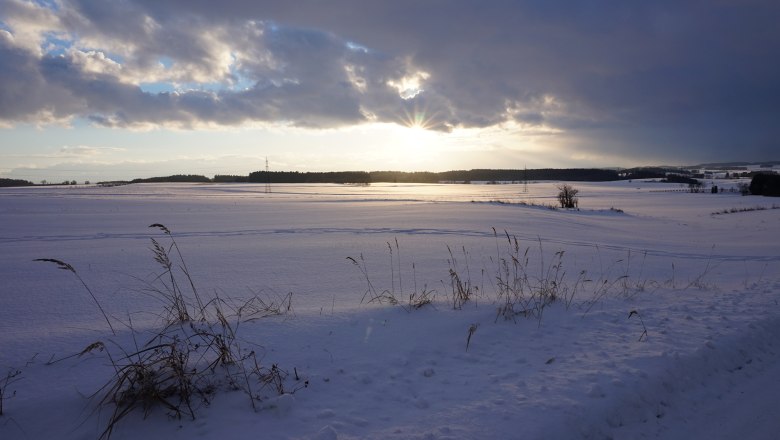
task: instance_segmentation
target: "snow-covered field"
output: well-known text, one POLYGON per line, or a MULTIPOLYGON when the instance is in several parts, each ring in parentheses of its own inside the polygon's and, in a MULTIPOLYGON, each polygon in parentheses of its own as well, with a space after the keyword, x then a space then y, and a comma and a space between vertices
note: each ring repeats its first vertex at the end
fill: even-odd
POLYGON ((556 183, 542 182, 524 185, 274 185, 269 195, 262 184, 146 184, 115 187, 43 187, 0 189, 0 383, 2 406, 0 439, 96 439, 103 433, 115 406, 99 404, 123 354, 143 350, 150 336, 164 327, 164 305, 147 290, 162 270, 151 251, 153 237, 166 247, 171 239, 152 223, 169 227, 200 295, 240 304, 254 297, 275 303, 291 297, 291 309, 278 316, 242 320, 228 315, 241 354, 253 352, 257 371, 286 371, 283 396, 248 373, 243 384, 231 384, 225 378, 242 370, 236 365, 215 368, 209 395, 192 397, 194 417, 175 418, 159 404, 146 415, 140 407, 115 424, 112 439, 419 438, 777 438, 780 432, 780 208, 713 215, 732 208, 773 207, 774 199, 738 195, 663 192, 679 185, 637 182, 575 183, 580 192, 580 211, 551 210, 539 205, 555 204, 556 183), (497 315, 502 260, 537 288, 544 283, 561 296, 556 302, 509 319, 497 315), (368 288, 361 266, 378 293, 388 289, 402 304, 360 302, 368 288), (451 268, 473 293, 460 310, 453 309, 451 268), (105 311, 116 335, 77 276, 39 258, 59 259, 73 266, 105 311), (409 312, 409 294, 430 291, 434 303, 409 312), (74 356, 98 340, 106 347, 74 356))

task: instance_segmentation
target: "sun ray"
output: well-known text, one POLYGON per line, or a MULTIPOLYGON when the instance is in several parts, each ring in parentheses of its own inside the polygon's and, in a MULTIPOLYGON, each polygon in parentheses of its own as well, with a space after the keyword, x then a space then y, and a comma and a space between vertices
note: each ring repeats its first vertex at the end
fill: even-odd
POLYGON ((399 115, 399 124, 408 128, 412 128, 426 130, 436 130, 441 123, 437 121, 438 112, 433 112, 426 106, 421 106, 416 101, 410 109, 405 108, 402 110, 403 114, 399 115))

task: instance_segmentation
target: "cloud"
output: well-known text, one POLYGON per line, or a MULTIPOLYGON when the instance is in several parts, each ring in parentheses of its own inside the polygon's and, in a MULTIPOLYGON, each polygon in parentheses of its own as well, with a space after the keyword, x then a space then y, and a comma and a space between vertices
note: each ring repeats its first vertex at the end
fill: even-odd
POLYGON ((103 157, 112 153, 118 153, 125 152, 126 148, 110 147, 95 147, 82 145, 70 146, 65 145, 53 152, 22 154, 3 154, 4 159, 10 159, 16 162, 20 159, 31 160, 35 160, 39 162, 33 167, 38 168, 44 166, 44 162, 49 163, 52 159, 59 161, 66 159, 70 163, 76 162, 83 163, 87 160, 91 162, 96 162, 103 157), (39 159, 45 159, 41 163, 39 159))
POLYGON ((0 176, 7 178, 16 178, 39 182, 43 179, 53 182, 76 180, 80 182, 86 180, 94 182, 110 180, 127 180, 176 174, 198 174, 211 177, 217 174, 228 174, 236 173, 245 175, 258 169, 254 164, 260 164, 262 159, 255 157, 223 155, 203 155, 183 156, 172 159, 124 160, 126 159, 79 161, 77 157, 62 153, 45 157, 59 160, 54 163, 41 163, 42 155, 31 156, 31 163, 19 164, 11 168, 0 169, 0 176))
POLYGON ((779 4, 765 0, 701 2, 689 1, 625 2, 494 1, 483 5, 464 0, 369 2, 350 0, 284 2, 224 1, 217 4, 206 0, 102 2, 63 0, 53 9, 17 0, 6 0, 0 8, 0 123, 86 118, 100 125, 119 127, 234 125, 261 123, 326 128, 370 122, 405 122, 424 119, 427 128, 449 132, 456 128, 499 126, 507 121, 557 132, 574 146, 606 155, 670 157, 689 150, 691 155, 721 156, 739 151, 757 158, 771 155, 780 131, 775 107, 780 97, 780 58, 779 4), (168 84, 171 91, 156 93, 143 91, 146 84, 168 84))
POLYGON ((106 153, 127 151, 123 148, 109 147, 95 147, 81 145, 77 146, 64 146, 59 149, 59 157, 80 158, 89 158, 98 156, 106 153))

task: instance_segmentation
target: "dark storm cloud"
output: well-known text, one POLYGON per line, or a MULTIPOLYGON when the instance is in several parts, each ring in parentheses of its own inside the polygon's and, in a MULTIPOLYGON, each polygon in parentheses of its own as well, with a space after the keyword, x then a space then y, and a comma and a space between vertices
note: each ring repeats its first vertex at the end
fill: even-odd
MULTIPOLYGON (((583 148, 612 154, 672 157, 676 155, 714 159, 741 154, 755 158, 769 158, 777 149, 780 89, 776 78, 780 78, 780 4, 772 1, 660 1, 656 2, 466 1, 398 1, 381 3, 345 0, 328 3, 329 14, 321 12, 316 1, 296 2, 288 7, 283 1, 253 7, 251 2, 235 2, 222 10, 226 17, 251 11, 280 20, 314 28, 328 29, 379 51, 409 55, 415 66, 432 74, 424 95, 439 101, 438 112, 449 125, 484 126, 505 120, 507 106, 520 109, 511 116, 528 125, 544 124, 573 133, 583 148), (564 107, 551 110, 542 105, 545 96, 552 96, 564 107)), ((187 2, 193 9, 207 8, 207 2, 187 2)))
MULTIPOLYGON (((524 126, 560 129, 573 146, 605 156, 720 158, 764 159, 776 150, 780 67, 780 5, 770 1, 660 1, 652 2, 474 1, 450 0, 371 2, 352 0, 314 1, 165 1, 100 2, 64 1, 56 14, 57 32, 77 36, 90 44, 81 51, 102 50, 123 66, 119 73, 93 67, 91 72, 72 55, 35 54, 6 35, 0 67, 3 82, 1 116, 5 121, 24 120, 44 111, 56 117, 89 116, 105 124, 172 123, 186 126, 201 123, 283 122, 301 126, 328 127, 371 121, 399 121, 423 112, 428 126, 444 131, 457 127, 486 127, 513 119, 524 126), (143 78, 180 83, 217 83, 221 88, 153 94, 139 88, 143 78), (406 80, 417 78, 419 89, 402 90, 406 80), (173 67, 162 69, 159 60, 171 60, 173 67)), ((30 21, 8 20, 7 27, 16 38, 30 21)))

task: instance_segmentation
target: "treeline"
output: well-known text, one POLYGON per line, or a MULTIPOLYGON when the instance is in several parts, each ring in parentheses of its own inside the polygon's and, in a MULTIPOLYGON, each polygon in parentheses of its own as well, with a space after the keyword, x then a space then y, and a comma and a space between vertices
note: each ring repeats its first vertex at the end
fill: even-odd
POLYGON ((627 178, 624 171, 622 177, 616 170, 600 169, 545 169, 511 170, 474 169, 439 172, 421 172, 375 171, 370 172, 356 171, 331 172, 259 171, 250 173, 248 181, 254 183, 352 183, 361 184, 378 182, 407 183, 468 182, 476 181, 497 182, 501 181, 520 182, 527 180, 582 181, 613 181, 627 178))
POLYGON ((450 171, 439 173, 439 180, 444 181, 511 181, 538 180, 571 181, 606 181, 619 180, 620 177, 617 171, 605 169, 539 169, 517 170, 474 169, 466 171, 450 171))
POLYGON ((250 183, 364 183, 372 183, 370 173, 361 171, 321 172, 272 171, 274 172, 258 171, 249 174, 248 179, 250 183))
POLYGON ((200 175, 191 175, 174 175, 161 177, 141 178, 131 180, 130 183, 210 183, 212 180, 207 177, 200 175))
POLYGON ((219 183, 249 183, 249 176, 245 175, 215 175, 212 182, 219 183))
MULTIPOLYGON (((466 183, 477 181, 490 183, 507 182, 521 183, 525 181, 583 181, 596 182, 638 179, 659 179, 664 182, 694 185, 701 184, 696 175, 684 170, 652 167, 619 170, 586 168, 558 169, 553 168, 520 170, 488 169, 459 170, 440 172, 362 171, 318 172, 277 171, 258 171, 245 175, 216 175, 211 179, 203 175, 185 174, 146 178, 139 178, 128 181, 97 182, 102 186, 113 186, 134 183, 312 183, 367 184, 380 182, 397 183, 437 183, 441 182, 466 183)), ((752 173, 754 178, 750 188, 750 194, 780 196, 780 175, 769 172, 752 173)), ((0 186, 31 186, 36 184, 23 180, 0 178, 0 186)), ((76 184, 75 180, 63 184, 76 184)))
POLYGON ((494 182, 516 182, 545 180, 554 181, 608 181, 649 178, 665 178, 672 182, 688 183, 692 179, 670 173, 681 171, 661 168, 639 168, 620 170, 588 168, 557 169, 546 168, 544 169, 510 170, 506 169, 485 169, 457 170, 441 172, 361 171, 314 172, 282 171, 258 171, 245 175, 215 175, 213 179, 200 175, 176 175, 138 179, 123 183, 163 183, 167 182, 182 183, 314 183, 365 184, 380 182, 397 183, 428 183, 451 182, 469 183, 473 181, 494 182))
POLYGON ((11 187, 28 186, 32 186, 35 184, 29 181, 18 179, 0 178, 0 187, 11 187))
POLYGON ((676 183, 692 185, 690 184, 697 185, 702 183, 697 179, 678 174, 668 174, 665 178, 660 181, 670 183, 676 183))

